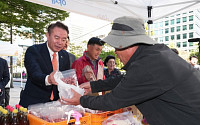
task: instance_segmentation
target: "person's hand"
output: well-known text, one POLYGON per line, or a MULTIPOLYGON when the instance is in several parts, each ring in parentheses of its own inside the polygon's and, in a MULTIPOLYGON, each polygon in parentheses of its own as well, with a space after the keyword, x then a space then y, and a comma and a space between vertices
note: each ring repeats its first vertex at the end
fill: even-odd
POLYGON ((72 98, 68 99, 61 97, 60 103, 61 102, 62 104, 71 105, 80 105, 80 99, 81 95, 75 91, 76 90, 71 89, 73 93, 74 94, 72 98))
POLYGON ((91 71, 86 71, 84 74, 86 80, 91 81, 93 81, 93 72, 91 71))
POLYGON ((59 84, 55 81, 54 77, 54 73, 55 75, 56 71, 53 71, 48 77, 48 82, 51 84, 56 85, 59 84))
POLYGON ((84 96, 85 95, 89 93, 91 93, 91 89, 90 82, 84 82, 86 83, 82 83, 82 84, 78 86, 81 88, 85 90, 84 96))

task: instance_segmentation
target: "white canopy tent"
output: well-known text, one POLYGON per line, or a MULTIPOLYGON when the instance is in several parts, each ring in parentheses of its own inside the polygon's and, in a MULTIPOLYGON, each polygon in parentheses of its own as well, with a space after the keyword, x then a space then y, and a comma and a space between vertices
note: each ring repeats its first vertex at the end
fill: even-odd
POLYGON ((11 44, 7 42, 1 42, 0 40, 0 56, 17 56, 17 55, 22 53, 23 49, 22 51, 22 48, 15 44, 11 44))
POLYGON ((170 15, 172 14, 188 8, 198 8, 200 4, 200 0, 136 0, 85 0, 26 0, 28 1, 46 6, 47 6, 76 13, 105 20, 112 21, 116 18, 118 17, 125 16, 130 16, 142 18, 146 20, 157 20, 170 15))
MULTIPOLYGON (((123 16, 129 16, 141 18, 148 22, 148 24, 152 24, 153 22, 154 21, 170 15, 180 11, 183 10, 190 8, 198 8, 200 5, 200 0, 25 0, 35 3, 50 7, 68 11, 100 19, 109 21, 113 21, 115 18, 123 16)), ((148 33, 150 36, 150 25, 148 25, 148 33)))
MULTIPOLYGON (((7 42, 1 42, 0 40, 0 56, 20 56, 21 62, 21 69, 22 67, 22 60, 23 56, 22 58, 23 51, 23 48, 20 47, 16 44, 11 44, 7 42)), ((22 86, 22 70, 21 72, 21 88, 22 86)))

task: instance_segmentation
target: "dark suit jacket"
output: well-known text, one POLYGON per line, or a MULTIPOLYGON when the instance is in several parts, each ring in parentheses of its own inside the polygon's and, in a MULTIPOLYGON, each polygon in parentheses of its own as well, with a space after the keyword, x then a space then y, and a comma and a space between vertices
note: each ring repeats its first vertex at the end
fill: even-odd
POLYGON ((6 86, 10 79, 9 75, 9 71, 7 61, 4 59, 0 58, 0 90, 1 88, 0 97, 0 103, 5 97, 5 93, 4 95, 5 91, 4 93, 5 87, 6 86))
MULTIPOLYGON (((54 97, 54 101, 59 99, 59 93, 57 87, 58 86, 52 85, 47 86, 45 83, 45 79, 47 75, 51 75, 50 74, 53 70, 52 63, 50 57, 50 56, 46 43, 43 44, 35 45, 34 45, 28 48, 25 55, 25 61, 24 61, 28 76, 26 84, 24 91, 21 96, 20 101, 20 105, 24 106, 22 107, 27 107, 32 104, 40 103, 44 103, 50 101, 50 97, 53 89, 54 97)), ((58 52, 59 58, 59 69, 60 71, 64 71, 70 69, 70 65, 69 56, 67 51, 62 50, 58 52)))
POLYGON ((76 56, 73 54, 69 52, 68 51, 70 62, 70 69, 71 67, 73 62, 76 60, 76 56))

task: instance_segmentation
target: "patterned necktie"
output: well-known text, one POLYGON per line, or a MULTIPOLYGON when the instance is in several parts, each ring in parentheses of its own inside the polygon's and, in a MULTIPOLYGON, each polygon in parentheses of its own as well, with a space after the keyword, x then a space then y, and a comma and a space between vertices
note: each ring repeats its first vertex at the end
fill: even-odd
MULTIPOLYGON (((55 52, 54 52, 52 61, 53 71, 56 71, 57 69, 57 60, 56 56, 57 56, 55 52)), ((53 100, 54 98, 53 90, 51 94, 50 100, 53 100)))

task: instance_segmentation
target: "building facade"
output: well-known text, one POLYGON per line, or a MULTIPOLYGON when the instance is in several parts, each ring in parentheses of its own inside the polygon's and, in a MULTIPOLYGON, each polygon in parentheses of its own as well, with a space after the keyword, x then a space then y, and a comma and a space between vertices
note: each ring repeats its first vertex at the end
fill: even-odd
POLYGON ((184 50, 189 52, 198 48, 198 42, 188 42, 188 39, 195 38, 200 38, 200 9, 195 9, 197 10, 192 10, 185 12, 180 12, 182 13, 172 15, 161 19, 157 21, 156 20, 152 26, 151 24, 151 30, 153 30, 153 33, 152 38, 160 43, 163 43, 167 45, 173 44, 174 47, 179 49, 184 50))

